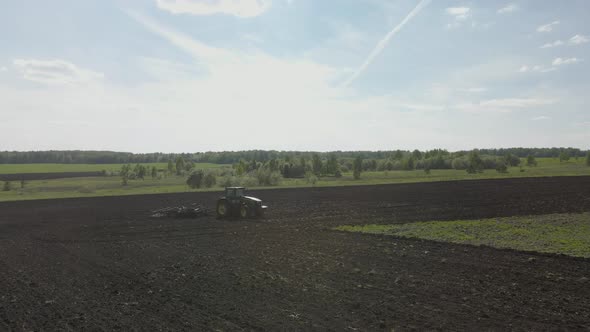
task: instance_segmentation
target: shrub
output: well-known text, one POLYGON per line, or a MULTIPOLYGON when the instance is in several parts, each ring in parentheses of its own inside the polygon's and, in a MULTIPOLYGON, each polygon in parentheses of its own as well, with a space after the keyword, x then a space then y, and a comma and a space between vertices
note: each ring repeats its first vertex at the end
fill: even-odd
POLYGON ((497 167, 496 166, 496 171, 499 173, 508 173, 508 169, 507 165, 503 163, 499 163, 497 167))
POLYGON ((245 187, 254 187, 258 185, 258 179, 254 176, 252 174, 249 174, 245 175, 240 178, 239 185, 245 187))
POLYGON ((3 191, 10 191, 12 188, 11 182, 9 181, 5 181, 3 187, 3 191))
POLYGON ((221 178, 221 180, 219 184, 223 187, 227 187, 238 186, 240 185, 240 180, 238 177, 228 174, 221 178))
POLYGON ((537 162, 534 156, 532 155, 528 155, 527 158, 526 165, 530 167, 535 166, 537 166, 537 162))
POLYGON ((315 185, 318 179, 316 175, 311 172, 308 172, 305 174, 306 182, 309 184, 315 185))
POLYGON ((502 158, 498 158, 490 156, 485 156, 481 158, 483 166, 481 167, 484 169, 495 169, 501 164, 506 164, 502 158))
POLYGON ((458 170, 464 170, 468 168, 468 160, 463 157, 459 157, 461 158, 456 158, 452 160, 452 168, 458 170))
POLYGON ((508 153, 504 158, 504 159, 508 166, 516 166, 520 165, 521 161, 519 157, 508 153))
POLYGON ((203 182, 205 175, 203 170, 192 171, 187 180, 186 182, 189 187, 193 189, 200 188, 203 184, 203 182))
POLYGON ((258 183, 258 185, 265 186, 275 186, 279 184, 280 180, 280 174, 276 171, 272 171, 268 169, 261 168, 256 171, 256 176, 258 183))
POLYGON ((567 161, 569 161, 570 157, 568 153, 566 151, 562 151, 559 156, 559 158, 560 162, 567 161))
POLYGON ((216 184, 216 175, 214 171, 210 171, 208 172, 207 172, 203 180, 203 183, 206 188, 210 188, 216 184))

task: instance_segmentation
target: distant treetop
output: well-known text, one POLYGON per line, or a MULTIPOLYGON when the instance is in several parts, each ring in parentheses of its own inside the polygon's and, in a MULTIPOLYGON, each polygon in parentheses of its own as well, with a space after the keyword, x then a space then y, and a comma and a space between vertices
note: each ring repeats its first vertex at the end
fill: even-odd
MULTIPOLYGON (((299 160, 303 157, 308 160, 312 160, 314 154, 319 155, 322 160, 329 160, 330 158, 349 159, 360 157, 365 160, 372 159, 389 159, 396 160, 406 156, 411 157, 416 160, 452 155, 457 156, 468 155, 469 151, 461 151, 451 152, 440 149, 435 149, 424 151, 415 150, 363 151, 341 151, 325 152, 258 150, 240 151, 205 152, 173 154, 157 153, 138 153, 103 151, 30 151, 26 152, 8 151, 0 152, 0 164, 54 163, 73 164, 106 164, 141 163, 177 161, 179 157, 186 161, 222 164, 232 164, 237 163, 241 160, 264 162, 276 159, 299 160)), ((587 152, 576 148, 504 148, 500 149, 478 149, 479 155, 502 156, 511 155, 522 158, 531 155, 535 157, 550 157, 557 158, 561 155, 567 155, 571 157, 584 157, 587 152)))

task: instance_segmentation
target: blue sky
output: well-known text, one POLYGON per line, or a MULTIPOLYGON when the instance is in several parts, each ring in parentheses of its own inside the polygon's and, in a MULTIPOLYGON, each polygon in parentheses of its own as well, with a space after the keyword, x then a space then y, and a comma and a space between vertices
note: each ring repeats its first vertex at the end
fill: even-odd
POLYGON ((588 109, 590 81, 590 25, 587 21, 590 2, 582 0, 565 2, 524 0, 520 1, 312 0, 165 0, 35 1, 2 1, 0 8, 0 150, 95 149, 140 152, 167 152, 256 149, 300 150, 460 149, 521 146, 569 146, 590 149, 590 113, 588 109))

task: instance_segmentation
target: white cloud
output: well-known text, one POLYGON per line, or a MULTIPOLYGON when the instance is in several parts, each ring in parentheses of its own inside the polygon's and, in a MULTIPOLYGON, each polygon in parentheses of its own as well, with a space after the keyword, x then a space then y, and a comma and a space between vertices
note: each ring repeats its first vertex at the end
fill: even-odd
POLYGON ((569 41, 568 41, 570 45, 577 45, 586 43, 590 41, 588 37, 587 36, 576 34, 578 35, 576 35, 569 39, 569 41))
POLYGON ((560 40, 556 40, 556 41, 549 43, 547 43, 541 46, 541 48, 551 48, 559 46, 564 44, 564 42, 560 40))
POLYGON ((497 112, 506 113, 521 109, 544 106, 553 104, 557 101, 551 99, 535 98, 502 98, 498 99, 491 99, 478 102, 466 103, 460 104, 456 106, 457 109, 468 112, 497 112))
POLYGON ((188 36, 170 29, 159 24, 147 17, 132 11, 127 11, 128 15, 140 23, 146 28, 154 33, 159 35, 169 42, 195 57, 200 59, 209 63, 232 62, 239 61, 239 57, 230 51, 223 49, 209 46, 188 36))
POLYGON ((170 12, 174 14, 211 15, 216 14, 224 14, 231 15, 242 18, 246 18, 258 16, 262 14, 270 8, 271 4, 271 0, 156 0, 159 8, 170 12))
POLYGON ((0 72, 3 72, 8 70, 9 69, 5 66, 0 66, 0 72))
POLYGON ((473 87, 469 88, 460 88, 456 90, 460 92, 473 93, 482 93, 488 91, 488 89, 483 87, 473 87))
POLYGON ((554 26, 558 25, 560 22, 557 20, 550 23, 540 26, 536 29, 538 33, 539 32, 548 32, 552 31, 554 26))
POLYGON ((519 10, 519 8, 517 4, 511 3, 501 8, 496 12, 499 14, 506 14, 514 12, 518 10, 519 10))
POLYGON ((520 67, 519 72, 523 73, 530 72, 544 73, 551 72, 556 70, 556 68, 543 66, 539 65, 530 66, 526 65, 524 65, 520 67))
POLYGON ((24 79, 39 83, 48 84, 68 84, 87 83, 102 79, 105 76, 101 73, 79 67, 72 63, 62 60, 50 60, 28 59, 14 59, 13 64, 22 75, 24 79))
POLYGON ((556 102, 552 100, 531 98, 506 98, 502 99, 495 99, 487 100, 480 102, 480 105, 486 107, 494 107, 517 108, 526 108, 531 107, 551 104, 556 102))
POLYGON ((452 16, 456 19, 459 20, 463 20, 467 19, 470 15, 470 8, 466 7, 450 7, 445 10, 447 14, 452 16))
MULTIPOLYGON (((576 35, 570 38, 567 42, 568 44, 573 46, 583 44, 589 42, 590 40, 587 36, 576 34, 576 35)), ((556 41, 542 45, 541 48, 551 48, 563 45, 565 44, 564 42, 560 40, 556 40, 556 41)))
POLYGON ((534 121, 538 121, 549 120, 552 118, 547 116, 542 115, 542 116, 533 117, 532 120, 534 121))
MULTIPOLYGON (((461 27, 465 21, 471 17, 471 9, 467 7, 450 7, 445 9, 446 14, 450 16, 454 19, 453 22, 445 24, 447 29, 453 29, 461 27)), ((471 22, 472 27, 476 27, 478 22, 471 22)))
POLYGON ((574 64, 582 61, 582 59, 574 58, 576 57, 570 58, 563 58, 559 57, 555 59, 554 59, 552 63, 553 66, 558 66, 563 65, 574 64))

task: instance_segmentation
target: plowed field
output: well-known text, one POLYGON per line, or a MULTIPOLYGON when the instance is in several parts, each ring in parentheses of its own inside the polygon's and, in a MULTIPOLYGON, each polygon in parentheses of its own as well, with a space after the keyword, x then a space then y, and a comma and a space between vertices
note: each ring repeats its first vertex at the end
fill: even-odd
POLYGON ((214 216, 195 219, 151 219, 148 213, 154 208, 196 202, 212 208, 219 193, 200 193, 28 201, 0 203, 0 330, 336 330, 409 330, 413 329, 476 330, 584 330, 590 327, 590 259, 389 237, 331 231, 332 227, 345 224, 405 223, 414 221, 468 219, 503 216, 590 211, 590 177, 561 177, 348 187, 264 190, 249 192, 269 205, 268 216, 262 220, 215 220, 214 216))

